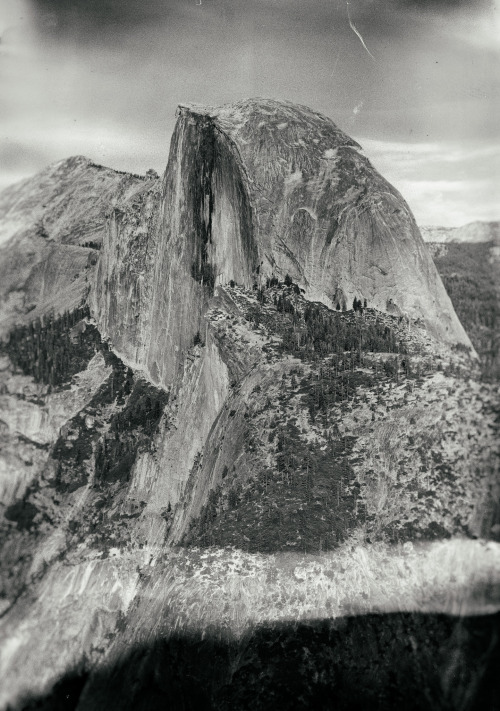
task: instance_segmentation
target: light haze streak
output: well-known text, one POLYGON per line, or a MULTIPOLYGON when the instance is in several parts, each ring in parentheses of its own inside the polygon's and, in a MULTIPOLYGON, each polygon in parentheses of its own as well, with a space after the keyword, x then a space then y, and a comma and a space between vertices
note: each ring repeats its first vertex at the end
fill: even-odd
POLYGON ((354 33, 356 34, 360 41, 362 45, 371 58, 375 61, 375 58, 368 49, 362 36, 352 21, 350 14, 349 5, 348 0, 346 0, 347 12, 349 24, 354 33))

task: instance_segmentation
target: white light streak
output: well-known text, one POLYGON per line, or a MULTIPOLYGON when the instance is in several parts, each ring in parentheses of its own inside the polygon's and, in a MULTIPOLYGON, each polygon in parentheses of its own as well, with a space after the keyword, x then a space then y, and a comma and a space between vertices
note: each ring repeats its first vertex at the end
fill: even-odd
POLYGON ((348 0, 346 0, 347 12, 349 24, 354 33, 356 34, 360 41, 362 45, 371 58, 375 61, 375 58, 368 49, 362 36, 352 21, 350 14, 349 5, 348 0))

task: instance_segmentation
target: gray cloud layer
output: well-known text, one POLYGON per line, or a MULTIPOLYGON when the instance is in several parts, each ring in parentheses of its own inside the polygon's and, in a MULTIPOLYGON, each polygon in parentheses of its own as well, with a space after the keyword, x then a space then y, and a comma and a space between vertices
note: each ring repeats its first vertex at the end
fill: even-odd
MULTIPOLYGON (((440 0, 350 0, 348 17, 346 0, 100 0, 4 0, 0 14, 0 88, 3 102, 0 106, 0 180, 5 184, 68 154, 82 153, 117 168, 143 172, 149 167, 164 170, 176 104, 184 101, 217 104, 248 96, 271 96, 305 103, 331 116, 344 130, 376 147, 377 159, 382 143, 408 146, 408 161, 415 161, 414 145, 438 145, 439 155, 462 148, 469 181, 478 171, 471 168, 471 146, 485 148, 497 142, 500 101, 500 58, 498 17, 486 2, 440 0), (364 49, 359 34, 374 58, 364 49)), ((464 182, 464 191, 447 191, 442 222, 454 222, 459 200, 466 201, 471 187, 464 182)), ((429 159, 417 163, 423 181, 439 183, 439 171, 429 159)), ((425 218, 425 199, 416 190, 414 208, 425 218)), ((400 189, 408 191, 408 175, 400 176, 399 168, 392 172, 401 177, 400 189)), ((440 183, 449 178, 444 167, 440 183)), ((490 198, 483 214, 491 212, 490 198)))

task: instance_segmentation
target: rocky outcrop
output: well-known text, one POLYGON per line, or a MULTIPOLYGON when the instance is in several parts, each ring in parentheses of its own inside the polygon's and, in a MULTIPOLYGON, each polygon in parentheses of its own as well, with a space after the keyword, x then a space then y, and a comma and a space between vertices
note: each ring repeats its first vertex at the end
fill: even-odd
POLYGON ((470 344, 443 287, 411 213, 400 194, 383 179, 363 155, 359 146, 326 118, 306 108, 271 100, 249 100, 219 108, 180 106, 161 195, 154 217, 148 205, 139 230, 131 229, 141 209, 116 213, 109 226, 93 304, 97 319, 122 354, 147 370, 153 382, 171 386, 196 333, 203 329, 203 315, 217 286, 232 280, 248 288, 274 275, 282 278, 288 273, 309 298, 333 307, 351 306, 355 297, 380 310, 423 319, 432 334, 445 342, 470 344), (109 305, 109 286, 119 283, 119 308, 109 305), (141 266, 136 268, 136 252, 141 266))
MULTIPOLYGON (((278 684, 268 672, 281 663, 286 638, 302 653, 293 666, 280 672, 287 682, 295 673, 323 681, 330 699, 340 683, 332 675, 328 648, 355 670, 359 659, 358 679, 368 697, 374 682, 365 669, 386 669, 388 681, 384 702, 375 709, 400 708, 410 679, 424 680, 421 663, 423 648, 434 677, 434 695, 409 708, 424 708, 429 699, 450 695, 446 685, 453 670, 453 682, 470 683, 458 701, 469 700, 484 667, 495 673, 498 648, 495 637, 497 628, 484 613, 498 609, 498 572, 500 547, 475 541, 454 541, 396 551, 385 547, 370 550, 349 546, 332 556, 310 558, 249 555, 234 551, 210 551, 201 556, 195 551, 170 552, 169 561, 162 561, 148 548, 129 555, 114 553, 105 560, 90 557, 77 563, 57 562, 42 581, 32 588, 32 596, 0 621, 2 684, 0 690, 0 709, 37 709, 33 697, 49 697, 44 709, 68 707, 69 689, 58 704, 50 703, 51 688, 63 675, 81 675, 85 693, 72 699, 74 709, 186 708, 177 687, 198 690, 189 708, 202 708, 198 689, 215 684, 248 691, 248 664, 242 654, 254 635, 264 632, 280 641, 276 648, 268 643, 253 655, 260 685, 266 684, 267 699, 289 683, 278 684), (297 631, 306 625, 331 625, 340 637, 326 649, 310 638, 305 649, 297 631), (492 633, 483 644, 476 634, 470 643, 461 623, 465 615, 475 614, 492 633), (436 636, 436 625, 421 624, 420 616, 448 612, 449 636, 436 636), (412 624, 391 624, 381 612, 401 613, 418 609, 412 624), (363 615, 376 608, 378 629, 373 637, 363 630, 363 615), (361 628, 351 641, 345 636, 346 614, 353 614, 350 625, 358 620, 361 628), (396 706, 387 706, 387 696, 395 691, 395 669, 400 675, 396 706), (464 600, 464 591, 476 585, 477 602, 464 600), (234 651, 228 662, 220 652, 221 644, 234 651), (117 675, 121 665, 126 673, 117 675)), ((225 709, 255 708, 253 692, 250 707, 231 702, 225 709)), ((256 708, 269 709, 264 701, 256 708)), ((318 708, 316 702, 303 708, 318 708)))
MULTIPOLYGON (((251 218, 245 239, 257 249, 260 277, 289 274, 305 291, 307 297, 334 307, 344 301, 350 307, 354 297, 366 299, 371 306, 381 310, 398 309, 412 317, 421 317, 437 337, 450 342, 468 342, 432 263, 428 256, 411 212, 399 193, 383 179, 362 154, 359 146, 328 119, 304 107, 276 101, 251 100, 217 109, 183 107, 179 109, 178 132, 184 124, 210 125, 212 133, 227 144, 241 172, 251 218)), ((217 257, 217 245, 224 232, 212 225, 211 263, 216 274, 222 269, 217 257)), ((217 184, 214 180, 214 204, 218 202, 217 184)))
POLYGON ((37 175, 2 191, 0 195, 0 333, 7 333, 14 323, 27 322, 45 313, 60 313, 77 307, 88 294, 92 273, 96 263, 109 215, 114 205, 126 199, 142 186, 154 183, 153 179, 118 172, 95 164, 87 158, 77 156, 55 163, 37 175))
MULTIPOLYGON (((19 223, 5 249, 4 327, 88 299, 91 304, 74 315, 15 330, 0 364, 0 439, 5 486, 0 486, 1 589, 0 594, 0 705, 36 706, 60 677, 63 702, 79 709, 134 705, 144 685, 168 705, 171 668, 192 688, 194 676, 183 668, 184 639, 221 640, 241 656, 238 645, 259 625, 335 618, 341 631, 345 615, 371 611, 496 612, 500 545, 465 537, 497 537, 499 516, 492 473, 497 447, 493 387, 479 381, 479 368, 466 348, 452 349, 450 343, 468 344, 406 204, 362 156, 359 147, 327 119, 303 107, 255 99, 220 109, 181 106, 164 180, 120 175, 74 158, 11 192, 2 225, 19 223), (158 647, 178 650, 173 664, 155 666, 158 647), (131 694, 114 669, 138 669, 131 694), (121 686, 117 696, 107 684, 106 669, 121 686), (65 685, 68 674, 76 677, 76 700, 65 685), (63 363, 64 378, 54 378, 54 363, 63 363), (354 298, 368 302, 367 307, 350 308, 354 298)), ((321 661, 308 662, 307 677, 323 679, 321 661)), ((207 668, 195 647, 195 666, 207 668)), ((383 663, 392 670, 391 657, 382 649, 383 663)))
POLYGON ((114 348, 119 351, 124 359, 137 364, 144 363, 146 356, 146 335, 150 332, 156 252, 155 231, 161 197, 159 181, 150 181, 142 185, 124 202, 114 208, 106 224, 103 236, 103 245, 96 271, 95 286, 90 296, 93 309, 98 318, 101 333, 107 337, 112 337, 114 348))

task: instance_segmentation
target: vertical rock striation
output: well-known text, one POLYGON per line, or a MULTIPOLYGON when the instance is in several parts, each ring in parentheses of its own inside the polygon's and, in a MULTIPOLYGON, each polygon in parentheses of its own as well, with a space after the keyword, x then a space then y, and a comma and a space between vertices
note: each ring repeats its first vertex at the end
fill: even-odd
POLYGON ((156 265, 149 345, 146 365, 153 379, 169 386, 178 374, 185 352, 191 347, 195 333, 204 331, 203 317, 217 284, 226 283, 231 279, 250 288, 257 269, 257 246, 253 238, 251 210, 241 160, 231 144, 208 115, 194 113, 189 109, 180 107, 164 183, 164 191, 158 228, 156 265))
POLYGON ((114 207, 107 222, 103 237, 103 245, 90 298, 92 308, 98 319, 100 330, 103 336, 112 338, 114 347, 126 361, 136 364, 143 363, 146 355, 145 340, 149 327, 153 294, 153 281, 156 252, 155 230, 161 193, 160 181, 150 181, 138 187, 128 200, 114 207))
MULTIPOLYGON (((469 344, 404 200, 374 169, 355 143, 327 119, 303 107, 269 100, 250 100, 217 109, 181 105, 164 179, 120 175, 79 158, 63 162, 0 197, 0 232, 9 235, 0 272, 0 325, 7 332, 14 321, 66 310, 89 297, 93 323, 86 309, 54 331, 51 320, 10 341, 27 357, 9 360, 10 348, 0 360, 0 443, 2 570, 0 574, 0 706, 50 704, 23 694, 47 694, 60 675, 61 704, 69 701, 64 674, 77 681, 77 709, 133 704, 140 698, 169 705, 170 671, 198 693, 190 667, 204 667, 192 633, 201 634, 204 652, 215 659, 210 640, 226 640, 240 659, 255 625, 338 618, 350 611, 497 611, 499 545, 464 538, 496 534, 499 525, 491 474, 496 454, 495 394, 463 348, 454 353, 449 344, 469 344), (52 367, 41 367, 40 354, 65 358, 66 379, 51 383, 52 367), (120 680, 133 669, 133 692, 120 680), (354 298, 368 301, 367 308, 350 309, 354 298), (400 314, 421 321, 410 328, 400 314)), ((311 663, 313 649, 307 629, 307 678, 322 678, 322 657, 311 663)), ((228 656, 232 677, 253 684, 228 656)), ((428 659, 454 650, 431 647, 428 659)), ((227 702, 231 709, 238 697, 237 684, 227 702)), ((390 636, 395 627, 383 620, 381 629, 390 636)), ((390 655, 383 654, 387 668, 395 668, 390 655)), ((294 622, 289 639, 299 640, 294 622)))
POLYGON ((184 358, 197 332, 203 333, 205 314, 217 285, 233 280, 247 288, 273 275, 283 278, 287 272, 304 290, 306 297, 333 307, 350 307, 355 296, 380 310, 422 319, 431 333, 441 342, 470 344, 445 291, 413 217, 401 195, 379 175, 361 151, 361 147, 326 118, 304 107, 277 101, 256 99, 218 108, 180 106, 161 194, 154 205, 149 203, 140 229, 114 210, 98 275, 94 308, 99 322, 123 355, 148 373, 153 381, 169 388, 181 371, 184 358))

